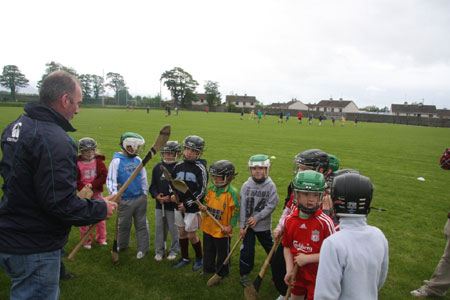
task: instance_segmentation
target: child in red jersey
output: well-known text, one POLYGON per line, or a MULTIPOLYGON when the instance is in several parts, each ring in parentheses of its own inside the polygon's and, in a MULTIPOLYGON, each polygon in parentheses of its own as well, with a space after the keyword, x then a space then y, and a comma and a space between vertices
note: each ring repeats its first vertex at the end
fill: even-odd
POLYGON ((325 180, 322 174, 311 170, 298 172, 293 182, 295 196, 298 206, 298 210, 294 211, 285 221, 282 242, 286 264, 286 268, 285 283, 289 285, 293 274, 294 265, 298 264, 298 271, 296 275, 295 282, 292 292, 292 300, 307 299, 313 299, 321 245, 323 240, 335 232, 334 222, 319 208, 322 200, 323 193, 325 186, 325 180))
MULTIPOLYGON (((94 139, 87 137, 79 140, 79 147, 80 153, 77 164, 77 189, 80 190, 86 185, 93 190, 93 194, 92 199, 102 199, 103 185, 105 184, 108 171, 104 163, 105 157, 97 153, 96 150, 97 143, 94 139)), ((107 245, 106 239, 107 239, 105 220, 101 220, 96 227, 96 242, 102 245, 107 245)), ((91 249, 92 239, 92 233, 88 240, 82 245, 87 249, 91 249)), ((89 226, 84 226, 80 227, 80 232, 82 238, 91 225, 89 226)))

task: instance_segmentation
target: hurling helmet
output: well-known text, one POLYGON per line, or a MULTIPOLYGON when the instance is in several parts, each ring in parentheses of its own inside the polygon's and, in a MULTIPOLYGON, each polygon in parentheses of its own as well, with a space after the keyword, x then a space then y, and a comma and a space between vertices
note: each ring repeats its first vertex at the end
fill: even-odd
POLYGON ((145 145, 145 141, 143 137, 139 134, 130 132, 123 133, 120 139, 120 143, 121 149, 127 153, 131 156, 136 156, 141 152, 143 151, 143 146, 145 145), (132 148, 132 151, 127 150, 128 146, 132 148))
POLYGON ((297 195, 298 192, 315 192, 319 194, 320 200, 315 207, 309 208, 300 203, 298 205, 299 209, 306 213, 311 214, 316 212, 320 206, 322 199, 323 194, 325 187, 325 180, 323 174, 312 170, 306 170, 297 173, 293 181, 294 191, 297 195))
POLYGON ((262 180, 258 180, 254 178, 253 179, 257 182, 264 182, 264 180, 268 177, 270 169, 270 161, 269 156, 262 154, 258 154, 250 157, 248 164, 249 170, 251 176, 251 168, 256 167, 262 167, 267 169, 265 176, 262 180))
POLYGON ((323 174, 327 172, 329 165, 329 158, 327 154, 323 151, 319 149, 311 149, 298 153, 294 160, 294 173, 298 172, 300 166, 303 166, 307 168, 311 168, 317 171, 321 168, 324 168, 323 174))
POLYGON ((334 172, 338 170, 339 168, 339 160, 336 156, 332 154, 328 154, 329 160, 329 168, 334 172))
POLYGON ((80 152, 86 150, 96 149, 97 145, 96 141, 94 139, 87 137, 80 139, 78 143, 79 148, 80 152))
POLYGON ((181 148, 180 144, 176 141, 168 141, 166 144, 160 151, 161 160, 167 164, 171 164, 175 163, 178 159, 181 152, 181 148), (164 157, 163 153, 175 153, 175 156, 173 161, 167 161, 164 157))
POLYGON ((209 169, 209 173, 213 176, 219 176, 224 178, 221 182, 217 181, 212 177, 215 186, 222 187, 226 185, 232 181, 236 174, 234 165, 229 161, 227 160, 221 160, 212 164, 209 169))
POLYGON ((336 214, 338 216, 345 216, 366 215, 369 213, 373 192, 373 186, 369 178, 355 173, 348 173, 343 175, 335 177, 331 191, 331 196, 336 214))

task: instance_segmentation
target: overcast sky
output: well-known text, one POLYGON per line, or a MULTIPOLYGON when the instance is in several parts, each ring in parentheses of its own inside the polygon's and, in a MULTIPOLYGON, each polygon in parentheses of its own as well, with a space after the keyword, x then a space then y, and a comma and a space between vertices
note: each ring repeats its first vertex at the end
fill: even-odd
MULTIPOLYGON (((295 98, 305 103, 314 103, 331 97, 352 100, 361 108, 369 105, 388 106, 392 103, 417 102, 450 108, 450 0, 359 0, 283 1, 209 0, 121 1, 109 0, 53 1, 47 0, 31 1, 1 1, 1 28, 0 67, 11 64, 18 66, 33 86, 41 78, 47 62, 54 61, 73 68, 80 74, 104 74, 115 71, 123 76, 132 95, 154 96, 160 93, 160 75, 173 67, 181 67, 192 75, 199 83, 197 92, 202 92, 206 80, 218 81, 223 100, 227 94, 250 95, 264 103, 285 102, 295 98)), ((171 96, 163 86, 162 95, 166 98, 171 96)))

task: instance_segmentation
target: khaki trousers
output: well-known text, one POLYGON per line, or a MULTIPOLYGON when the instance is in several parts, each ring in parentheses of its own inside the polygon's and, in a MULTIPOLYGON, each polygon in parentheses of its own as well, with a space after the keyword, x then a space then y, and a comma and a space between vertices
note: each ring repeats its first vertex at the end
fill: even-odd
POLYGON ((447 241, 444 253, 432 276, 430 280, 426 280, 423 287, 426 292, 432 295, 440 296, 444 296, 446 292, 450 286, 450 219, 448 219, 446 224, 444 228, 444 232, 446 236, 447 241))

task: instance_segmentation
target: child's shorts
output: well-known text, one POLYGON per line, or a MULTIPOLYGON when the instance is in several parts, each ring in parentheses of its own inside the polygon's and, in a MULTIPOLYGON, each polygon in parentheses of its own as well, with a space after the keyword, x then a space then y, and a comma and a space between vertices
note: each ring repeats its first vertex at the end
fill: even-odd
POLYGON ((184 227, 187 232, 194 232, 200 229, 201 223, 201 214, 200 212, 192 213, 184 213, 184 217, 183 218, 183 213, 177 210, 175 212, 175 224, 179 227, 184 227))
POLYGON ((307 294, 307 296, 306 300, 310 300, 314 299, 314 292, 315 286, 312 284, 305 287, 303 286, 298 286, 296 285, 292 288, 291 293, 294 295, 298 296, 307 294))

